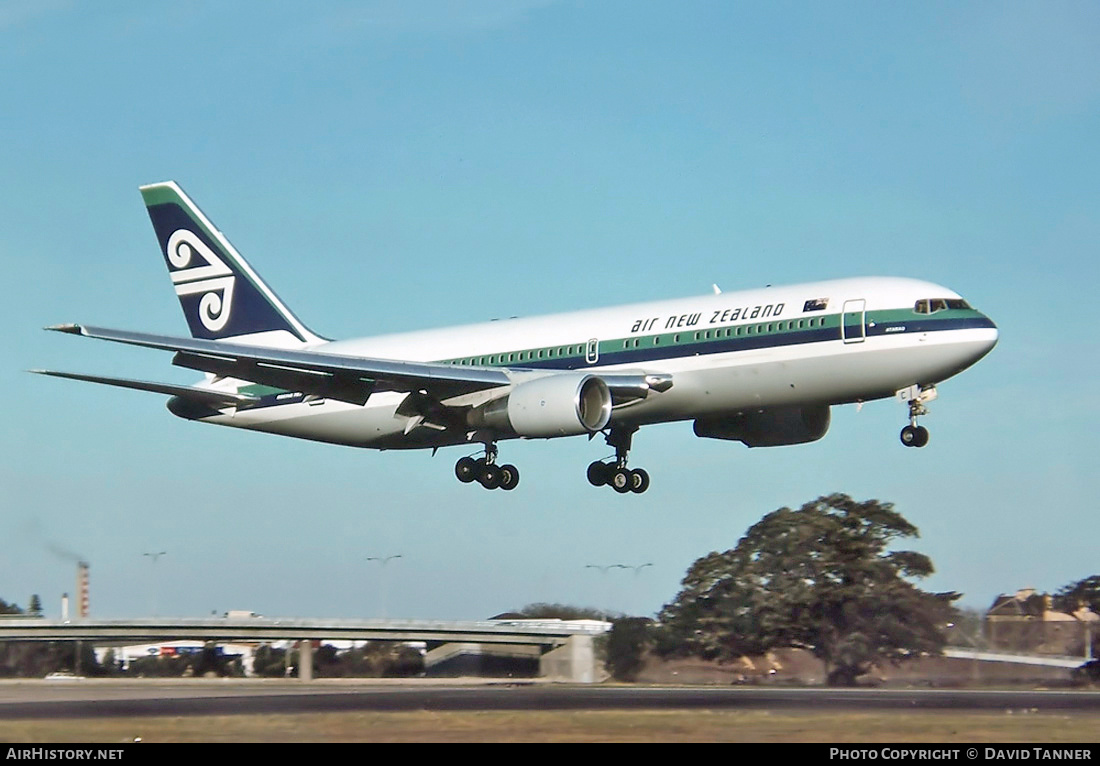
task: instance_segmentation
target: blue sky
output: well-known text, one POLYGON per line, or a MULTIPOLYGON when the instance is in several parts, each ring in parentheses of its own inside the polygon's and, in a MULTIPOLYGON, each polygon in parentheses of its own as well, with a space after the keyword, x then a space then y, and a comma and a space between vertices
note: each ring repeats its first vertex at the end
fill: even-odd
POLYGON ((241 608, 277 615, 479 618, 541 600, 652 614, 674 597, 687 566, 710 551, 729 549, 762 514, 836 491, 890 501, 922 531, 909 545, 930 555, 938 571, 924 587, 964 592, 963 604, 986 607, 996 594, 1029 585, 1048 591, 1097 572, 1098 345, 1094 331, 1100 230, 1100 6, 1084 2, 875 3, 455 2, 179 3, 0 0, 0 259, 6 276, 0 382, 6 406, 0 462, 0 597, 25 605, 33 592, 56 614, 60 592, 74 590, 70 553, 91 561, 93 615, 203 614, 241 608), (170 366, 168 355, 43 333, 43 325, 71 321, 172 334, 186 332, 136 186, 176 179, 309 326, 336 338, 705 293, 715 281, 726 290, 855 275, 911 275, 951 286, 999 323, 1002 341, 989 358, 939 389, 927 449, 906 451, 896 439, 906 411, 893 400, 834 409, 831 433, 815 445, 759 450, 693 437, 689 423, 654 426, 637 435, 631 461, 654 475, 647 495, 622 497, 587 485, 583 469, 608 450, 583 439, 503 443, 503 456, 524 472, 514 494, 458 485, 451 471, 459 452, 375 453, 203 426, 169 416, 162 397, 28 375, 37 366, 190 383, 194 375, 170 366), (588 566, 653 563, 636 573, 588 566), (398 555, 385 569, 366 557, 398 555), (166 550, 155 569, 145 552, 166 550))

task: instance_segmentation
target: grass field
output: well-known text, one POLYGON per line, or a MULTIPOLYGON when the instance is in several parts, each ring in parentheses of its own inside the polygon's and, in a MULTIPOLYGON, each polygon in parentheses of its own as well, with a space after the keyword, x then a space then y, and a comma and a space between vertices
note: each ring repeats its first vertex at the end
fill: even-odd
POLYGON ((259 715, 0 721, 0 742, 39 743, 123 743, 139 738, 146 742, 557 742, 807 742, 830 743, 1094 743, 1100 741, 1100 713, 1000 713, 912 712, 840 714, 740 711, 420 712, 390 713, 359 712, 288 715, 259 715))

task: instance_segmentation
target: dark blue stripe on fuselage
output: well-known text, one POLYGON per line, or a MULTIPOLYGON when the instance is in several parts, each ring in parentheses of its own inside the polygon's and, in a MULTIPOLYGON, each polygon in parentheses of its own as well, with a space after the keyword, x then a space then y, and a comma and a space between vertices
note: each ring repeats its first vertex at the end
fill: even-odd
MULTIPOLYGON (((695 355, 707 355, 782 347, 821 342, 842 340, 840 326, 798 330, 684 341, 675 344, 623 349, 605 349, 602 342, 597 365, 637 364, 695 355)), ((922 319, 914 321, 882 323, 867 327, 865 336, 869 338, 881 336, 969 329, 995 329, 995 324, 985 316, 949 319, 922 319)), ((578 357, 563 358, 525 362, 516 368, 535 369, 584 369, 591 366, 578 357)), ((859 336, 859 323, 851 323, 846 328, 846 336, 850 339, 859 336)), ((622 344, 622 339, 610 343, 622 344)), ((506 368, 511 365, 494 365, 506 368)), ((710 332, 722 332, 724 328, 710 332)))
MULTIPOLYGON (((695 355, 699 356, 783 347, 842 340, 840 326, 828 327, 706 339, 666 345, 613 350, 601 348, 597 365, 604 366, 646 363, 695 355)), ((883 336, 970 329, 995 329, 996 325, 984 316, 942 319, 923 318, 910 321, 867 324, 866 338, 883 336)), ((492 365, 516 369, 561 370, 582 370, 592 367, 581 356, 525 362, 521 365, 492 365)), ((248 409, 300 403, 305 397, 301 394, 268 394, 253 404, 243 405, 241 409, 248 409)), ((850 323, 845 331, 849 339, 859 335, 859 323, 850 323)), ((725 331, 725 327, 711 332, 725 331)), ((621 339, 611 342, 622 343, 621 339)))

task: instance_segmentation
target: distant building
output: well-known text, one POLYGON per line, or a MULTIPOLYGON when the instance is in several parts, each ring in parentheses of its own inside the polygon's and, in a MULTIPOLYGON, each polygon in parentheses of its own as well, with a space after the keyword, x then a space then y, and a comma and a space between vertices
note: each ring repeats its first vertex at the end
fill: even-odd
POLYGON ((1085 605, 1072 613, 1053 610, 1051 595, 1037 592, 1034 588, 1024 588, 1011 595, 998 595, 984 617, 985 636, 991 648, 1034 653, 1085 657, 1088 653, 1088 646, 1100 632, 1100 617, 1085 605))
MULTIPOLYGON (((131 662, 139 659, 175 657, 198 654, 204 650, 206 645, 203 641, 180 640, 166 642, 119 646, 98 646, 94 648, 97 660, 102 664, 106 661, 109 653, 112 654, 117 670, 129 670, 131 662)), ((220 656, 241 660, 246 676, 251 674, 255 643, 225 643, 216 645, 215 650, 220 656)))

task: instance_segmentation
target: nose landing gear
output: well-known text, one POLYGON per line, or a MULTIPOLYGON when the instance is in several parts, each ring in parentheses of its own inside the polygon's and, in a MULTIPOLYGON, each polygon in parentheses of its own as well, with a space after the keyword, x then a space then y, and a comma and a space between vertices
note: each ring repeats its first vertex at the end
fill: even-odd
POLYGON ((925 427, 918 425, 918 417, 929 414, 925 404, 937 398, 937 392, 934 386, 923 387, 919 385, 914 385, 897 392, 898 399, 908 404, 910 424, 902 429, 900 433, 900 440, 905 447, 923 447, 929 442, 929 432, 925 427))
POLYGON ((633 435, 637 427, 626 429, 611 429, 606 438, 607 443, 616 449, 615 463, 596 461, 588 465, 587 474, 588 481, 594 486, 610 485, 616 492, 623 494, 630 492, 641 494, 650 487, 650 478, 648 472, 641 468, 631 469, 627 467, 627 458, 633 435))

